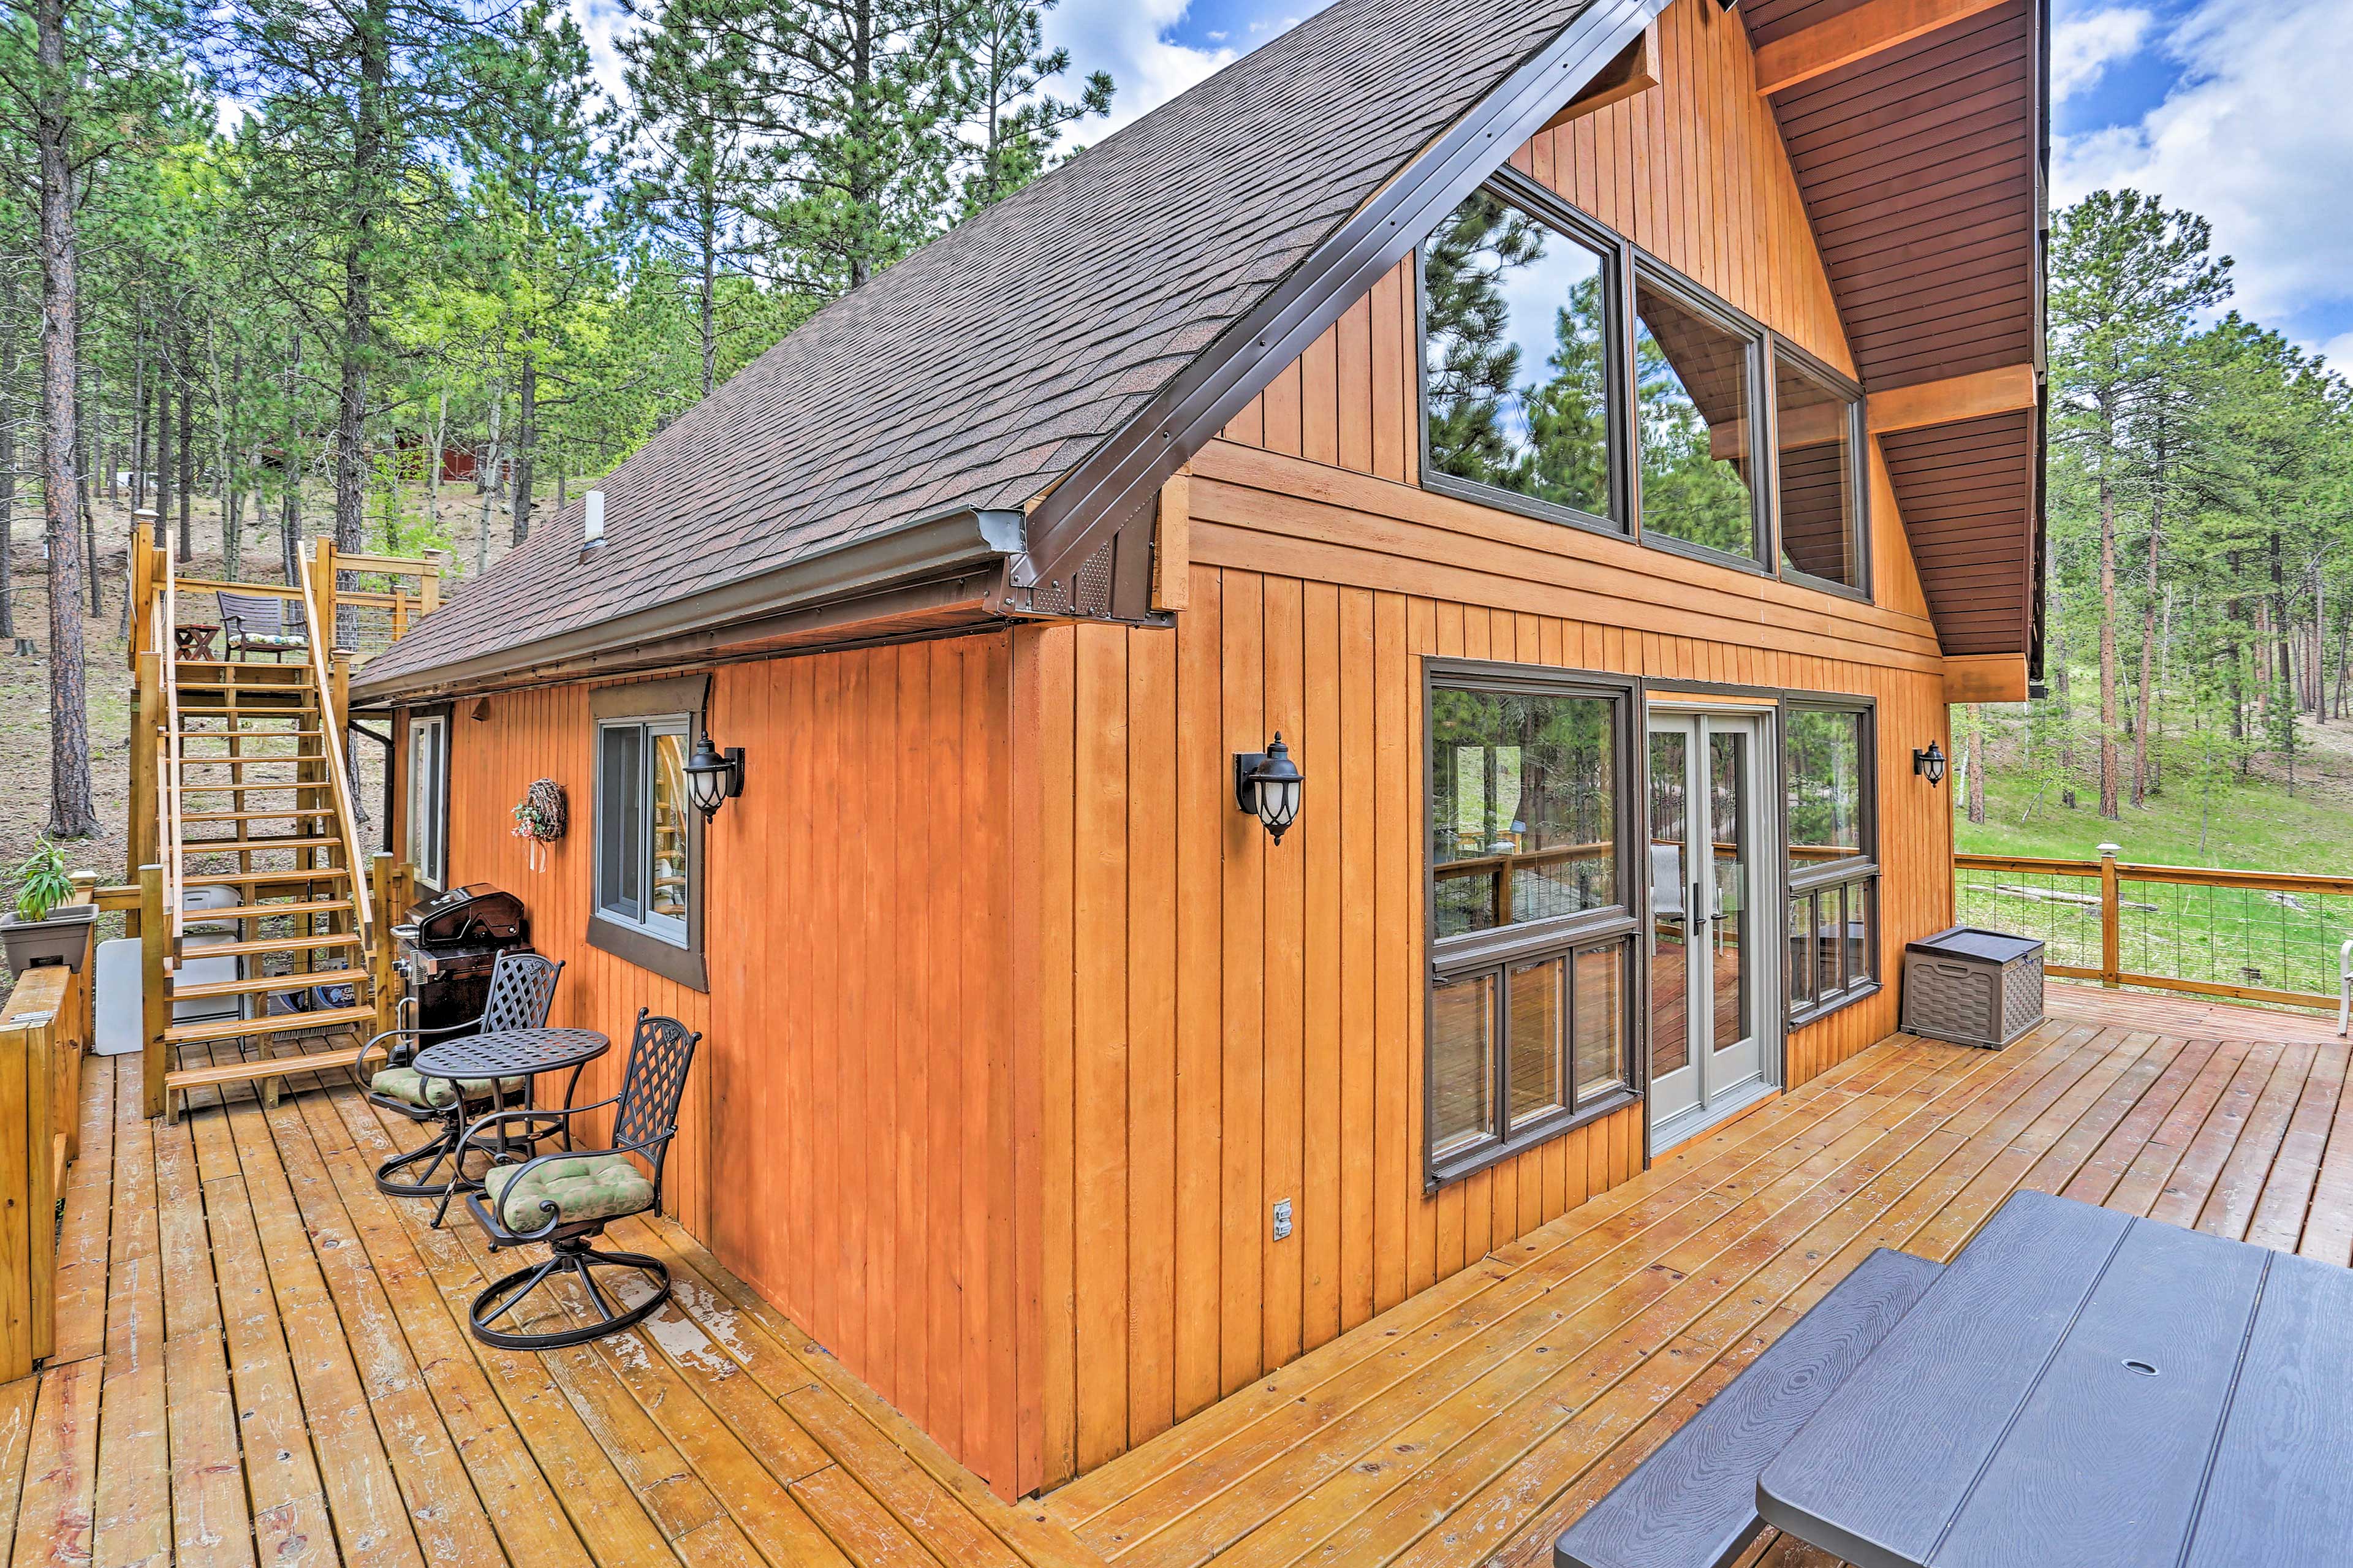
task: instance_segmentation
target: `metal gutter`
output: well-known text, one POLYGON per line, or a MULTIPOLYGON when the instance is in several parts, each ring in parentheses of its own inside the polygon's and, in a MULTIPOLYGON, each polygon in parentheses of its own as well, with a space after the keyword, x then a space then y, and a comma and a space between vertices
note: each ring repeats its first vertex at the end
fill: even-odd
POLYGON ((885 595, 891 589, 963 576, 977 568, 997 569, 1022 555, 1027 531, 1024 515, 1016 510, 965 509, 906 525, 797 562, 634 612, 464 659, 375 678, 373 664, 353 675, 352 700, 374 707, 405 698, 479 689, 543 668, 640 652, 647 644, 707 637, 751 622, 772 621, 826 604, 885 595))

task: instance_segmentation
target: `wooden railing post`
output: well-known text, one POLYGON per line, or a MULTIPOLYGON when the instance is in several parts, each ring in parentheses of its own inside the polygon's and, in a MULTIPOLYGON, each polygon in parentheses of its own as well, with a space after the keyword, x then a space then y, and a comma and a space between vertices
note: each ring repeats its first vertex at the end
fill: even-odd
POLYGON ((139 868, 138 879, 141 890, 143 1114, 150 1118, 161 1115, 164 1110, 165 1035, 171 1020, 171 1005, 166 988, 166 962, 170 928, 164 910, 163 867, 151 863, 139 868))
POLYGON ((396 1026, 397 984, 390 928, 395 917, 397 874, 394 856, 388 851, 378 851, 372 857, 369 871, 377 913, 370 955, 375 1015, 375 1032, 382 1033, 396 1026))
MULTIPOLYGON (((162 717, 161 670, 158 654, 143 648, 133 655, 135 679, 131 700, 131 750, 126 831, 126 880, 135 879, 140 867, 156 859, 156 821, 158 727, 162 717)), ((134 645, 145 633, 144 611, 133 623, 134 645)))
POLYGON ((2117 859, 2122 848, 2115 843, 2103 843, 2098 847, 2100 857, 2102 943, 2101 978, 2103 985, 2116 989, 2121 985, 2121 913, 2117 859))

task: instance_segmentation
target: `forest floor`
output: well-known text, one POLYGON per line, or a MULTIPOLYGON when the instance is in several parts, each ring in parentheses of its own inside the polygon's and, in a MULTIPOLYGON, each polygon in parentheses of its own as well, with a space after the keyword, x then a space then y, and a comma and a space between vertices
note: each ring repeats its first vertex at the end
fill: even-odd
MULTIPOLYGON (((10 590, 16 641, 0 638, 0 907, 13 907, 16 867, 41 838, 48 820, 50 797, 48 696, 48 579, 40 546, 40 521, 20 510, 15 520, 10 590)), ((125 879, 131 672, 120 632, 130 519, 128 502, 110 502, 101 496, 93 506, 100 539, 99 576, 104 609, 83 619, 93 792, 100 835, 67 845, 70 863, 111 884, 125 879)), ((459 574, 470 577, 476 559, 480 502, 470 485, 453 485, 444 492, 440 542, 456 555, 459 574)), ((191 575, 219 575, 223 563, 218 509, 209 498, 198 497, 191 510, 193 558, 183 569, 191 575)), ((274 517, 266 527, 247 529, 242 566, 248 581, 280 581, 278 532, 274 517)), ((380 790, 381 757, 360 748, 362 798, 371 804, 380 790)), ((323 491, 306 499, 304 536, 323 532, 331 498, 323 491)), ((506 513, 493 510, 496 553, 502 553, 506 513)), ((5 963, 0 963, 0 995, 7 984, 5 963)), ((119 930, 120 917, 109 916, 108 934, 119 930)))
POLYGON ((2101 819, 2095 773, 2078 778, 2074 806, 2064 805, 2056 790, 2003 769, 1999 754, 1988 772, 1984 824, 1967 822, 1962 791, 1955 789, 1956 847, 1963 852, 2073 858, 2094 858, 2103 841, 2119 844, 2123 859, 2143 863, 2338 875, 2353 874, 2353 721, 2316 722, 2303 721, 2293 775, 2270 753, 2254 757, 2245 776, 2202 780, 2176 755, 2160 774, 2161 787, 2137 807, 2128 803, 2130 752, 2125 754, 2126 796, 2118 820, 2101 819))

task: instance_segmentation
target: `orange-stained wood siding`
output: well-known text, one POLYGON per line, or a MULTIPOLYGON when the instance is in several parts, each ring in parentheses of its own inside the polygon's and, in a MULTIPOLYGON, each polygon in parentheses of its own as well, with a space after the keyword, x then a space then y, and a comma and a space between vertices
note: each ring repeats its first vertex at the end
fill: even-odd
MULTIPOLYGON (((1039 1457, 1022 1474, 1049 1485, 1087 1470, 1638 1171, 1645 1141, 1639 1106, 1425 1196, 1421 1096, 1424 995, 1421 658, 1466 657, 1878 700, 1883 974, 1894 974, 1902 942, 1949 921, 1949 823, 1942 795, 1911 775, 1910 750, 1948 736, 1940 652, 1878 450, 1870 452, 1874 603, 1863 604, 1420 490, 1414 268, 1410 260, 1386 276, 1192 460, 1187 485, 1191 597, 1174 635, 1086 626, 1019 633, 1016 706, 1038 733, 1025 895, 1038 904, 1019 969, 1044 982, 1034 1017, 1041 1092, 1039 1237, 1042 1385, 1024 1392, 1039 1457), (1301 820, 1279 847, 1231 805, 1229 757, 1281 730, 1310 778, 1301 820), (1271 1204, 1293 1199, 1294 1235, 1271 1241, 1271 1204)), ((1738 21, 1702 0, 1682 0, 1661 19, 1661 86, 1536 137, 1513 162, 1583 209, 1841 369, 1852 366, 1829 288, 1738 21)), ((1790 1037, 1786 1081, 1799 1084, 1894 1028, 1894 986, 1790 1037)))
POLYGON ((706 996, 586 945, 594 800, 587 687, 496 694, 480 723, 461 702, 452 732, 451 874, 514 889, 530 906, 534 946, 565 961, 557 1020, 606 1030, 617 1046, 583 1080, 584 1100, 617 1091, 629 1020, 641 1004, 705 1032, 691 1080, 681 1137, 669 1164, 668 1207, 712 1251, 967 1466, 1008 1489, 1015 1468, 1014 1167, 1008 927, 1009 636, 995 635, 721 667, 713 671, 709 714, 714 737, 747 751, 746 789, 706 830, 706 996), (572 826, 543 873, 529 870, 509 810, 542 775, 567 787, 572 826))

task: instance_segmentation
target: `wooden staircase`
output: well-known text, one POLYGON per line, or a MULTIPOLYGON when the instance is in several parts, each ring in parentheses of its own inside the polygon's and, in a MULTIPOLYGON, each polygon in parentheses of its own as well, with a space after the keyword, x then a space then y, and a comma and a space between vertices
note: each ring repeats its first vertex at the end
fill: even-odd
MULTIPOLYGON (((353 1064, 364 1038, 389 1024, 395 984, 385 929, 393 888, 388 857, 378 857, 372 889, 340 738, 344 732, 345 658, 316 646, 297 664, 178 657, 173 642, 176 592, 169 552, 156 548, 146 564, 160 581, 141 665, 134 732, 150 724, 147 762, 155 808, 152 857, 139 869, 149 1111, 176 1116, 192 1089, 254 1081, 272 1104, 285 1074, 353 1064), (204 1003, 202 1017, 178 1017, 190 1003, 204 1003)), ((333 626, 331 551, 322 546, 296 591, 311 627, 333 626)))

